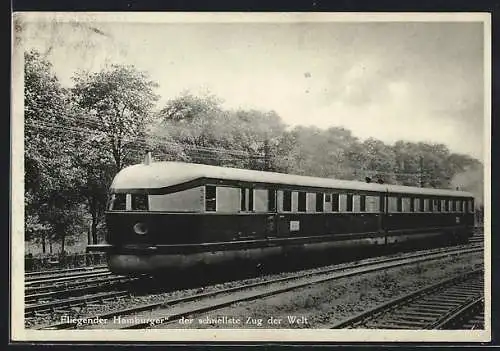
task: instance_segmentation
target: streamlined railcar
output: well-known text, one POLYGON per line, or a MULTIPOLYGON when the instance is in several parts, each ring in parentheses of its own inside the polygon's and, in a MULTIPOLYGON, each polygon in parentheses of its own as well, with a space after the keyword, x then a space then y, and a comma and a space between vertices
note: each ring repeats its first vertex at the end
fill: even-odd
POLYGON ((465 242, 472 235, 474 199, 471 193, 461 191, 412 187, 331 179, 175 162, 153 162, 130 166, 120 171, 115 177, 111 186, 109 206, 106 213, 107 231, 105 244, 88 245, 88 251, 103 251, 107 253, 109 267, 114 273, 127 274, 155 273, 206 265, 225 264, 240 260, 261 260, 269 257, 309 252, 373 246, 384 247, 396 244, 440 238, 452 242, 465 242))

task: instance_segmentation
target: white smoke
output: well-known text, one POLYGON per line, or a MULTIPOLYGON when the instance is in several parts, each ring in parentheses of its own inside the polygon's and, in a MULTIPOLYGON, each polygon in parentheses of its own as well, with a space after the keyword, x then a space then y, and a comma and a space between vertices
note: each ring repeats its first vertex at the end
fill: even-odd
POLYGON ((453 178, 451 182, 454 188, 458 187, 460 190, 470 192, 474 195, 476 208, 482 207, 484 203, 484 169, 482 165, 480 165, 468 169, 461 173, 456 174, 453 178))

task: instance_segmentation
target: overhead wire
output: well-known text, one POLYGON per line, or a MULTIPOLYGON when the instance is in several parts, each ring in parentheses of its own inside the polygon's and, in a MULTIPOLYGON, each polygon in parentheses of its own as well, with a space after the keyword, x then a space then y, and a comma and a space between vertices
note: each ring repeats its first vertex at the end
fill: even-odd
MULTIPOLYGON (((240 150, 233 150, 217 147, 210 147, 176 142, 168 140, 166 136, 150 135, 146 137, 122 137, 123 142, 130 143, 127 148, 137 152, 143 152, 145 148, 149 148, 153 146, 170 146, 180 148, 181 150, 194 152, 190 156, 196 158, 200 158, 212 161, 240 161, 243 159, 229 158, 227 156, 237 156, 263 160, 270 156, 263 153, 251 152, 240 150), (205 153, 217 153, 217 157, 208 155, 205 153), (158 144, 153 145, 154 141, 158 144), (226 156, 222 158, 219 156, 226 156)), ((29 127, 47 129, 64 133, 70 132, 72 137, 76 138, 80 141, 98 141, 99 138, 104 138, 108 137, 107 132, 96 129, 91 129, 79 126, 65 125, 51 121, 39 121, 28 121, 24 124, 29 127), (89 140, 89 136, 95 140, 89 140)), ((370 170, 357 168, 349 170, 335 170, 336 174, 354 175, 359 174, 370 176, 375 176, 377 175, 401 177, 401 176, 418 177, 422 175, 422 172, 408 173, 410 172, 390 172, 378 170, 370 170)), ((96 123, 96 128, 99 121, 95 117, 86 117, 77 119, 86 122, 96 123)), ((163 151, 163 156, 171 157, 173 155, 163 151)), ((72 119, 70 116, 66 119, 72 119)), ((66 138, 69 135, 65 134, 66 138)), ((161 155, 154 155, 157 157, 161 155)))

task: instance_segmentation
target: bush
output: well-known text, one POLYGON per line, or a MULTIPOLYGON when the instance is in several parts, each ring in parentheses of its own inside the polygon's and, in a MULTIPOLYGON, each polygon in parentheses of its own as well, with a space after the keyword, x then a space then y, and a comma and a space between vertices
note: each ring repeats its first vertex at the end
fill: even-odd
POLYGON ((63 269, 70 268, 87 267, 106 264, 106 258, 104 253, 80 253, 78 254, 47 255, 38 257, 33 257, 33 255, 29 254, 25 256, 25 271, 27 272, 54 269, 63 269))

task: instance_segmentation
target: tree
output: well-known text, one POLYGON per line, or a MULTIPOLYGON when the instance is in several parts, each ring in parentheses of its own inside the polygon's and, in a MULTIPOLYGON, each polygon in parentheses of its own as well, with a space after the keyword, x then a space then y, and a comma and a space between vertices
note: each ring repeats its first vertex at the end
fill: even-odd
POLYGON ((214 151, 225 146, 226 141, 224 137, 224 125, 225 113, 220 106, 221 101, 213 95, 195 96, 186 91, 178 97, 168 100, 164 107, 160 110, 158 122, 153 132, 153 138, 156 139, 155 150, 164 156, 168 160, 186 161, 219 165, 225 159, 224 150, 214 151))
POLYGON ((162 122, 192 122, 197 119, 209 119, 217 114, 221 111, 221 106, 222 100, 213 95, 208 94, 200 97, 193 95, 187 91, 184 91, 179 97, 169 100, 160 112, 160 117, 162 122))
POLYGON ((72 133, 75 122, 68 113, 69 98, 66 90, 62 88, 57 78, 52 72, 50 63, 46 60, 36 51, 27 51, 25 55, 25 77, 24 106, 25 128, 25 200, 26 236, 40 240, 45 251, 45 239, 61 239, 63 246, 65 237, 73 220, 74 215, 73 211, 79 202, 78 189, 80 182, 80 175, 73 157, 78 141, 74 139, 72 133))
POLYGON ((288 143, 291 146, 290 153, 285 159, 289 161, 288 168, 291 173, 312 176, 343 179, 359 179, 360 174, 355 173, 361 170, 360 146, 356 138, 352 136, 351 132, 343 128, 330 128, 326 130, 315 127, 311 127, 297 126, 289 132, 288 143))
POLYGON ((85 72, 77 74, 73 77, 75 84, 72 90, 72 96, 75 103, 73 107, 73 113, 78 116, 82 127, 92 131, 84 137, 76 154, 82 173, 83 184, 80 190, 81 195, 85 198, 88 210, 91 216, 91 235, 93 244, 98 241, 97 234, 99 224, 102 220, 106 206, 108 189, 115 174, 127 164, 137 163, 144 153, 149 148, 147 140, 147 129, 153 118, 152 110, 158 97, 153 91, 158 85, 149 79, 147 74, 138 70, 132 66, 113 65, 109 68, 96 73, 85 72))
POLYGON ((425 185, 426 179, 426 175, 430 173, 423 168, 423 160, 428 152, 423 150, 423 144, 419 144, 402 141, 397 141, 392 148, 395 159, 394 171, 396 172, 396 182, 399 184, 411 186, 420 186, 421 182, 425 185))
POLYGON ((273 171, 279 170, 278 161, 284 154, 280 154, 279 144, 284 136, 286 126, 279 115, 274 111, 244 110, 240 109, 235 111, 229 111, 229 117, 227 123, 225 123, 227 146, 241 150, 249 155, 243 167, 256 170, 273 171))
POLYGON ((106 209, 108 189, 115 174, 115 164, 113 159, 110 154, 103 151, 103 146, 101 142, 90 137, 89 139, 82 141, 81 147, 75 154, 82 171, 83 184, 79 192, 86 201, 87 209, 91 217, 91 243, 97 244, 98 240, 98 226, 103 220, 104 212, 106 209))
POLYGON ((76 103, 86 114, 87 120, 93 121, 96 134, 100 134, 103 138, 103 142, 107 147, 100 150, 104 152, 110 152, 114 160, 116 171, 120 170, 124 165, 126 158, 138 154, 140 146, 145 146, 145 139, 146 129, 153 117, 152 110, 159 97, 154 93, 154 89, 158 86, 156 82, 151 81, 146 73, 142 72, 131 66, 114 65, 97 73, 82 72, 74 76, 75 85, 72 90, 76 103))
POLYGON ((273 111, 266 112, 255 110, 224 110, 221 105, 222 101, 213 95, 195 96, 185 91, 181 96, 168 101, 160 113, 160 122, 155 131, 158 142, 157 149, 168 158, 207 164, 255 169, 275 170, 274 164, 277 159, 277 145, 286 128, 280 117, 273 111), (171 154, 175 151, 175 156, 171 154))
POLYGON ((396 156, 392 148, 381 141, 370 137, 361 144, 362 166, 365 171, 364 175, 374 181, 378 180, 382 180, 386 183, 391 184, 396 184, 397 182, 394 172, 397 170, 396 163, 396 156))

